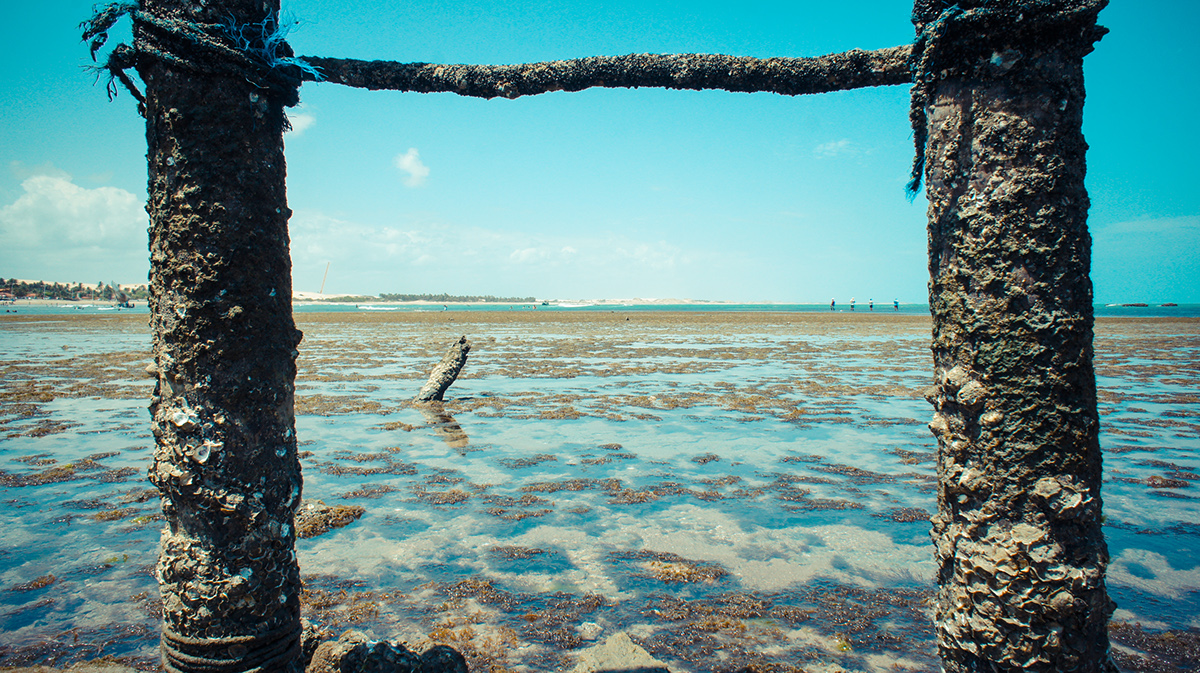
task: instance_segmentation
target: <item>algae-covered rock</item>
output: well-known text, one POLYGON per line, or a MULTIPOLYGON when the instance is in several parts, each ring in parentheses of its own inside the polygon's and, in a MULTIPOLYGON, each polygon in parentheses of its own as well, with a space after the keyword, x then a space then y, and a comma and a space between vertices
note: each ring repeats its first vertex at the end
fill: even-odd
POLYGON ((310 538, 347 525, 358 519, 365 511, 364 507, 339 505, 330 506, 319 500, 302 503, 295 515, 296 537, 301 538, 310 538))
POLYGON ((326 641, 318 646, 307 669, 307 673, 419 673, 421 666, 420 658, 407 649, 403 645, 386 642, 372 642, 360 631, 348 630, 337 641, 326 641))
POLYGON ((468 669, 464 658, 452 648, 442 645, 432 647, 420 656, 407 649, 403 644, 385 641, 371 641, 364 633, 350 629, 335 641, 329 640, 318 645, 305 673, 467 673, 468 669))

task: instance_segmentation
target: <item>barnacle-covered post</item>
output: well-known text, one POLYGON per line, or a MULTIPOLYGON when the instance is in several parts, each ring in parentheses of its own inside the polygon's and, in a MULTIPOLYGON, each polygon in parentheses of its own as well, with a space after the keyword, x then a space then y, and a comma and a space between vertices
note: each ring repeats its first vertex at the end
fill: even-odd
POLYGON ((1084 143, 1081 130, 1084 89, 1082 60, 1103 33, 1095 19, 1106 0, 961 1, 949 10, 941 0, 917 0, 913 13, 918 35, 913 111, 928 193, 930 289, 936 385, 928 395, 936 410, 930 426, 939 443, 939 511, 933 525, 940 584, 936 616, 939 648, 945 671, 1112 671, 1106 625, 1114 607, 1104 587, 1108 556, 1100 521, 1101 458, 1092 353, 1093 322, 1084 143))
POLYGON ((157 446, 149 477, 162 493, 167 525, 162 535, 158 573, 164 606, 163 663, 169 672, 300 671, 300 578, 294 550, 294 516, 302 486, 294 429, 293 394, 299 332, 293 323, 283 145, 284 105, 295 98, 296 90, 270 86, 202 43, 261 50, 274 25, 279 0, 141 0, 142 17, 134 23, 138 73, 145 83, 149 178, 151 321, 158 381, 150 408, 157 446))

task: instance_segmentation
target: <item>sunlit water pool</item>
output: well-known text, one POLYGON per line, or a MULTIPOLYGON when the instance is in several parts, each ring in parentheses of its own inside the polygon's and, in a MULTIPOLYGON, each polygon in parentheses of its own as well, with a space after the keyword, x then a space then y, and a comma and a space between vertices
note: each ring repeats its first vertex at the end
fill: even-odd
MULTIPOLYGON (((852 670, 937 670, 931 620, 933 564, 927 516, 936 509, 935 444, 925 425, 931 412, 921 393, 930 380, 929 319, 914 315, 524 313, 451 312, 432 314, 297 314, 304 333, 296 397, 306 499, 365 507, 357 522, 298 543, 308 618, 337 632, 351 627, 421 647, 435 640, 466 652, 475 669, 553 670, 568 666, 577 651, 622 630, 678 672, 837 666, 852 670), (473 345, 469 362, 438 418, 408 403, 446 347, 464 333, 473 345)), ((158 498, 144 477, 154 447, 147 415, 149 338, 144 315, 25 315, 0 321, 3 374, 0 395, 0 665, 61 664, 108 655, 148 668, 157 664, 158 597, 153 572, 161 521, 158 498)), ((1152 632, 1193 633, 1200 627, 1199 395, 1200 323, 1184 318, 1098 320, 1096 345, 1105 456, 1105 529, 1112 558, 1108 579, 1119 622, 1152 632)))

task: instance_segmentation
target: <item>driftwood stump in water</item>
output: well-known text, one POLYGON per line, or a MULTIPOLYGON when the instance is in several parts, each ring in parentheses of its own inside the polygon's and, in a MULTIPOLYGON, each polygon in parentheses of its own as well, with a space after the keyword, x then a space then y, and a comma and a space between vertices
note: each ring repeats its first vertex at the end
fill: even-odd
POLYGON ((414 401, 419 402, 442 401, 445 391, 454 383, 465 364, 470 347, 464 335, 460 340, 453 344, 431 374, 428 380, 418 393, 414 401))

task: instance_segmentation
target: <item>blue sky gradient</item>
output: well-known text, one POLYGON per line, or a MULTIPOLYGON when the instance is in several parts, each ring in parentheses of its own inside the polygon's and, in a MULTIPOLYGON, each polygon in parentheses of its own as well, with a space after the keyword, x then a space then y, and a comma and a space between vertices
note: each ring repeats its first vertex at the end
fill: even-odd
MULTIPOLYGON (((327 84, 305 84, 287 141, 295 290, 317 291, 328 263, 326 292, 495 294, 564 299, 661 298, 791 302, 926 301, 925 199, 905 200, 904 188, 912 155, 907 86, 791 98, 776 95, 652 90, 599 90, 490 101, 440 94, 368 92, 327 84)), ((90 1, 48 0, 15 5, 0 32, 7 67, 0 76, 0 276, 75 282, 144 282, 146 271, 144 128, 128 94, 110 103, 81 67, 90 62, 76 25, 90 15, 90 1)), ((459 63, 508 63, 642 52, 703 52, 755 56, 810 56, 856 48, 873 49, 911 42, 910 6, 901 0, 851 3, 563 2, 409 2, 285 0, 284 11, 301 22, 289 40, 299 55, 459 63)), ((1196 189, 1198 138, 1193 122, 1200 82, 1189 48, 1200 29, 1200 6, 1193 2, 1115 2, 1100 15, 1111 32, 1084 61, 1088 97, 1085 110, 1096 301, 1200 303, 1200 190, 1196 189)))

